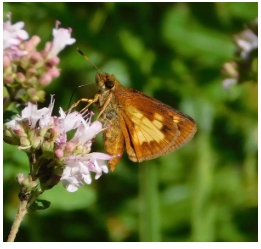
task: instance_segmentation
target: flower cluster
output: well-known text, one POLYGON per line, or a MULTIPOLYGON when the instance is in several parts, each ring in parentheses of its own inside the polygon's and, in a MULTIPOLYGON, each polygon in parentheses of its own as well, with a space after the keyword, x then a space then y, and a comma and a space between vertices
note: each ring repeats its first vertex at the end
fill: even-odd
POLYGON ((15 101, 16 102, 25 103, 29 101, 36 102, 43 102, 45 95, 43 88, 50 84, 53 78, 60 76, 60 71, 57 67, 60 59, 57 56, 60 51, 64 49, 66 45, 70 45, 74 43, 75 39, 71 37, 72 29, 57 28, 60 23, 58 20, 56 26, 53 30, 53 41, 45 43, 45 48, 41 51, 37 51, 37 46, 41 41, 40 37, 35 35, 29 39, 28 33, 23 29, 24 25, 24 22, 20 22, 13 24, 11 22, 11 13, 7 13, 8 20, 3 25, 3 77, 4 85, 8 91, 11 102, 15 101))
POLYGON ((33 182, 39 178, 41 190, 50 189, 60 181, 62 181, 64 186, 69 192, 73 192, 77 190, 79 186, 83 186, 83 181, 89 185, 92 181, 90 172, 95 172, 95 179, 98 179, 103 173, 108 173, 108 169, 105 163, 106 159, 111 161, 112 157, 106 154, 96 152, 90 153, 92 142, 94 137, 103 130, 102 125, 99 121, 91 122, 92 113, 87 112, 82 114, 75 111, 67 114, 60 108, 60 117, 52 116, 54 101, 52 96, 49 108, 43 108, 38 110, 36 104, 29 102, 27 106, 22 110, 21 116, 18 116, 6 124, 7 128, 4 131, 4 141, 10 144, 17 145, 19 149, 25 151, 29 157, 30 161, 31 174, 33 182), (74 136, 68 142, 67 133, 72 130, 76 130, 74 136))
POLYGON ((257 80, 257 53, 255 54, 257 50, 258 46, 258 37, 257 35, 258 21, 257 19, 250 24, 250 27, 235 35, 234 36, 234 41, 237 47, 236 53, 239 57, 236 61, 232 61, 224 63, 222 71, 226 79, 221 83, 225 89, 229 89, 231 86, 236 84, 240 82, 247 81, 252 79, 257 80))

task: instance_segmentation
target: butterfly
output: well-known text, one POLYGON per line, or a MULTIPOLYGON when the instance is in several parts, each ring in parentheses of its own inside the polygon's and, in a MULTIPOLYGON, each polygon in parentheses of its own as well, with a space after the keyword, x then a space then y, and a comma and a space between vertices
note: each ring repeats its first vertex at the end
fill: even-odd
MULTIPOLYGON (((141 162, 145 160, 150 160, 169 153, 181 147, 189 141, 194 135, 197 130, 196 122, 187 115, 163 103, 136 90, 125 87, 120 84, 114 76, 107 73, 96 73, 96 83, 98 87, 98 94, 92 99, 81 99, 73 106, 75 106, 81 101, 85 101, 89 103, 84 110, 94 103, 98 108, 99 112, 98 118, 100 118, 104 126, 109 128, 104 130, 103 135, 104 147, 107 154, 114 156, 112 160, 108 162, 112 172, 118 164, 126 146, 127 153, 130 160, 134 162, 141 162)), ((82 52, 78 50, 81 54, 89 60, 82 52)))

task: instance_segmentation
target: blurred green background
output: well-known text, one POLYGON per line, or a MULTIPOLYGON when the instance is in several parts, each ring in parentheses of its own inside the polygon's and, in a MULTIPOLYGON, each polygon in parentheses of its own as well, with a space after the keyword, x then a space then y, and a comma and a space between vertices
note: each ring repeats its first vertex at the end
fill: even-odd
MULTIPOLYGON (((103 176, 89 186, 81 187, 76 193, 68 193, 60 184, 43 194, 42 198, 52 202, 50 209, 26 215, 15 241, 258 241, 257 144, 257 117, 258 103, 257 82, 248 82, 233 86, 228 92, 221 85, 223 78, 220 72, 224 62, 234 59, 235 46, 232 41, 232 35, 244 29, 245 24, 255 19, 258 15, 258 3, 4 3, 4 21, 7 12, 12 11, 12 22, 24 21, 26 29, 30 36, 37 35, 43 39, 38 48, 43 48, 46 41, 52 41, 52 29, 57 19, 61 21, 63 27, 73 28, 72 36, 78 41, 73 45, 68 47, 60 54, 61 75, 46 89, 47 95, 45 105, 49 105, 49 94, 55 94, 56 104, 55 111, 57 115, 59 106, 67 109, 71 95, 75 87, 82 84, 94 82, 96 69, 75 51, 78 47, 103 71, 114 75, 125 86, 137 89, 166 103, 194 118, 198 125, 198 131, 195 136, 186 146, 175 152, 157 159, 139 164, 131 162, 125 154, 114 172, 103 176)), ((4 143, 4 240, 6 240, 18 206, 18 187, 15 178, 18 173, 28 173, 29 169, 26 154, 4 143)), ((82 97, 92 97, 95 93, 95 86, 91 85, 76 92, 73 98, 74 102, 82 97)), ((101 134, 93 147, 93 151, 103 151, 101 134)))

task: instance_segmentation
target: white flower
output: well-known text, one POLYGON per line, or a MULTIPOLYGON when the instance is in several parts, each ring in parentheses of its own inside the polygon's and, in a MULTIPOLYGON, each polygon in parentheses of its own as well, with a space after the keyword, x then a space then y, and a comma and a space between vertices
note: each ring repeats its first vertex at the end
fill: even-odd
POLYGON ((241 50, 241 52, 240 54, 243 59, 248 59, 249 55, 250 52, 258 47, 258 37, 252 30, 248 29, 247 29, 234 36, 234 39, 238 46, 241 50))
POLYGON ((102 174, 102 172, 107 173, 109 172, 108 168, 105 163, 106 160, 110 160, 113 158, 107 154, 94 152, 95 153, 90 153, 83 156, 71 156, 67 157, 64 161, 66 164, 61 180, 64 186, 69 192, 73 192, 77 190, 79 186, 82 186, 82 180, 87 184, 91 184, 92 178, 91 180, 90 172, 96 172, 95 179, 98 179, 102 174))
POLYGON ((51 50, 50 48, 49 54, 52 56, 57 56, 59 52, 63 50, 64 49, 66 45, 73 45, 71 44, 75 43, 76 39, 72 38, 71 37, 71 31, 73 30, 69 29, 60 28, 58 29, 53 29, 53 35, 54 39, 52 43, 51 50))
POLYGON ((78 128, 74 136, 71 141, 73 142, 77 142, 83 144, 90 140, 98 134, 102 129, 102 124, 98 121, 94 121, 90 126, 87 122, 83 122, 78 128))
POLYGON ((24 26, 24 22, 18 22, 12 25, 10 19, 10 13, 8 13, 7 17, 9 17, 9 20, 3 23, 3 49, 6 49, 13 45, 18 46, 21 42, 22 41, 28 39, 29 37, 28 33, 24 30, 22 29, 24 26))
MULTIPOLYGON (((91 122, 91 113, 85 115, 75 112, 66 114, 60 107, 60 117, 51 116, 55 102, 52 95, 48 108, 43 108, 38 110, 37 105, 30 102, 28 104, 22 111, 21 115, 6 124, 8 128, 13 130, 14 138, 17 139, 18 137, 21 144, 20 149, 25 149, 32 148, 37 150, 41 148, 42 153, 51 152, 53 151, 53 158, 55 165, 59 165, 63 170, 61 180, 65 188, 70 192, 76 191, 78 187, 83 186, 83 182, 90 185, 92 181, 91 172, 95 172, 95 179, 97 179, 104 173, 108 173, 109 171, 106 165, 106 161, 114 158, 104 153, 93 152, 95 153, 89 153, 93 138, 103 130, 102 125, 99 121, 91 122), (75 129, 77 129, 73 137, 70 141, 67 141, 67 132, 75 129), (46 136, 46 132, 48 135, 52 134, 52 136, 46 136)), ((9 136, 13 133, 8 132, 9 140, 13 137, 9 136)))
POLYGON ((71 130, 76 129, 79 127, 82 122, 87 122, 81 117, 83 116, 79 113, 75 111, 66 115, 64 111, 60 107, 59 114, 60 112, 60 116, 57 120, 56 118, 56 124, 60 129, 60 135, 57 137, 56 142, 59 146, 59 144, 61 145, 67 142, 67 135, 66 133, 71 130))
POLYGON ((37 122, 42 118, 49 112, 49 108, 44 108, 37 110, 37 105, 30 102, 28 102, 28 104, 22 111, 21 116, 17 115, 18 116, 14 119, 6 123, 6 126, 12 128, 10 129, 15 129, 15 128, 19 122, 20 123, 21 121, 28 120, 28 124, 31 129, 35 128, 37 122))

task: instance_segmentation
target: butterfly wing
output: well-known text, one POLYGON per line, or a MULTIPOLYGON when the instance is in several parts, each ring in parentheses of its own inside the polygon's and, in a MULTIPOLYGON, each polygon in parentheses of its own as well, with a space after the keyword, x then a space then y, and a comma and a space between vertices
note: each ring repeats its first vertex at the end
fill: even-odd
POLYGON ((171 152, 179 148, 191 139, 197 130, 195 121, 190 117, 161 102, 142 93, 136 90, 121 87, 118 91, 115 92, 116 99, 121 107, 120 113, 120 125, 124 138, 127 150, 130 160, 139 162, 152 159, 171 152))

